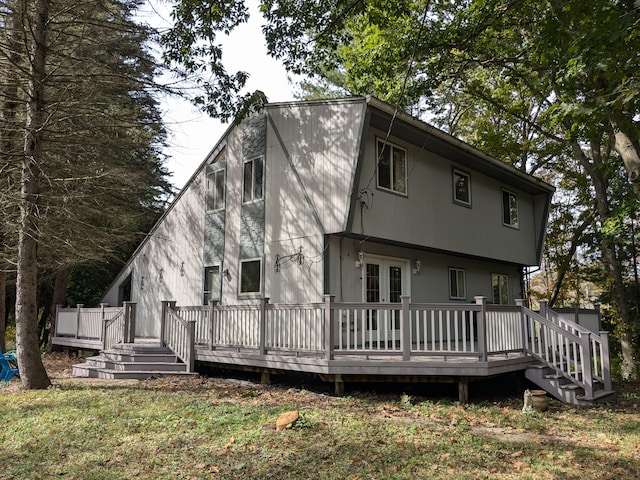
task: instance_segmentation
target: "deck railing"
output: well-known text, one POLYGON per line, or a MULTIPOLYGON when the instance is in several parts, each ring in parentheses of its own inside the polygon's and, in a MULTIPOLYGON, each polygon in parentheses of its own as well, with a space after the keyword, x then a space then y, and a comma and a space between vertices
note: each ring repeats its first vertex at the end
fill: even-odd
POLYGON ((189 372, 193 372, 195 363, 195 328, 198 318, 203 316, 193 313, 202 311, 202 309, 184 308, 176 309, 176 302, 170 301, 162 302, 161 332, 160 343, 163 346, 168 346, 187 367, 189 372), (187 316, 188 320, 183 317, 187 316))
MULTIPOLYGON (((322 354, 329 360, 338 355, 357 355, 402 356, 405 360, 421 356, 453 357, 458 356, 474 357, 484 362, 489 355, 525 350, 524 331, 520 306, 511 307, 488 305, 483 297, 478 297, 474 304, 412 304, 407 296, 402 297, 401 303, 338 303, 328 294, 323 303, 289 305, 285 304, 271 304, 266 298, 255 304, 237 305, 217 305, 214 301, 208 306, 176 307, 174 302, 165 302, 165 308, 172 311, 171 317, 163 320, 163 326, 168 321, 177 322, 176 317, 184 322, 193 322, 193 344, 205 346, 211 350, 223 348, 253 349, 261 353, 282 351, 309 354, 322 354)), ((188 342, 183 339, 185 349, 188 342)))
POLYGON ((546 308, 540 313, 523 308, 527 333, 527 352, 553 369, 558 373, 584 389, 586 399, 592 399, 594 392, 594 382, 599 381, 607 391, 611 391, 611 378, 609 352, 608 332, 601 332, 597 334, 572 322, 562 319, 553 310, 546 308))
POLYGON ((52 343, 66 345, 76 340, 79 346, 85 346, 90 348, 103 349, 111 348, 115 343, 133 341, 135 329, 135 318, 136 304, 131 302, 124 302, 123 307, 111 307, 106 304, 102 304, 96 308, 86 308, 82 305, 78 305, 74 308, 57 307, 55 327, 54 329, 52 343))

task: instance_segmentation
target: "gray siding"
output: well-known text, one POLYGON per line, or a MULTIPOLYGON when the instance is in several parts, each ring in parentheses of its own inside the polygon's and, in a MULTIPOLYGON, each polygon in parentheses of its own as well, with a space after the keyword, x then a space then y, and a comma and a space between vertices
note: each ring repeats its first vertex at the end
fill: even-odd
POLYGON ((540 211, 534 217, 534 203, 531 195, 468 168, 461 168, 471 176, 472 203, 470 208, 453 202, 452 168, 456 166, 455 159, 449 160, 430 152, 428 142, 422 148, 394 138, 388 140, 407 149, 408 165, 407 196, 396 194, 377 188, 375 138, 385 138, 387 132, 372 130, 367 134, 364 149, 362 172, 359 190, 366 191, 369 196, 367 208, 355 208, 352 231, 358 234, 456 253, 492 259, 524 265, 537 264, 536 250, 539 233, 535 227, 534 221, 540 222, 540 211), (518 194, 520 226, 516 229, 502 225, 502 202, 501 191, 503 187, 518 194))
POLYGON ((350 199, 359 151, 359 143, 363 126, 365 105, 363 101, 340 101, 278 105, 267 107, 267 154, 265 212, 265 269, 266 293, 274 303, 321 301, 324 290, 324 233, 344 231, 349 211, 350 199))
POLYGON ((492 296, 491 274, 509 275, 509 298, 512 305, 517 298, 523 298, 519 268, 509 264, 464 258, 451 255, 386 245, 369 241, 364 242, 336 236, 331 238, 329 249, 331 266, 330 285, 329 292, 336 296, 336 301, 362 301, 363 270, 355 266, 359 251, 371 255, 409 260, 412 268, 416 260, 421 260, 421 268, 418 274, 409 274, 409 292, 413 302, 426 303, 472 302, 475 296, 484 296, 491 302, 492 296), (449 267, 464 269, 466 281, 466 300, 451 300, 449 296, 449 267))

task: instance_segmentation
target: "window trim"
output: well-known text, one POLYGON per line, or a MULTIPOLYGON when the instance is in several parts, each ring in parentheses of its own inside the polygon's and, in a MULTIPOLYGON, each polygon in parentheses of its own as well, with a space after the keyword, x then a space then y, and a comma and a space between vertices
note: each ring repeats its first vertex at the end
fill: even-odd
POLYGON ((210 300, 218 301, 219 302, 221 298, 222 282, 222 265, 218 264, 204 267, 203 297, 203 304, 208 305, 210 300), (208 278, 209 280, 208 272, 214 269, 218 269, 218 283, 217 298, 212 298, 212 293, 215 291, 211 289, 211 285, 208 285, 208 278))
MULTIPOLYGON (((492 296, 491 301, 492 299, 493 304, 502 305, 509 305, 511 300, 510 299, 510 288, 509 275, 502 273, 491 273, 491 290, 492 296), (505 286, 506 290, 506 303, 496 302, 496 299, 494 289, 494 278, 501 278, 499 277, 506 278, 506 284, 505 286)), ((501 297, 501 291, 499 291, 497 296, 501 297)), ((500 289, 500 281, 498 285, 500 289)))
POLYGON ((452 167, 452 193, 453 203, 470 208, 472 207, 472 197, 471 178, 470 174, 456 167, 452 167), (466 177, 467 181, 467 191, 468 201, 465 201, 457 197, 456 180, 456 175, 466 177))
POLYGON ((238 295, 241 297, 253 297, 258 296, 262 294, 263 268, 262 258, 258 257, 254 258, 241 259, 239 262, 238 289, 238 295), (258 261, 259 266, 258 291, 242 291, 243 285, 243 278, 244 264, 258 261))
POLYGON ((408 150, 405 148, 378 137, 376 137, 375 142, 376 161, 375 165, 376 179, 376 185, 378 189, 401 196, 408 197, 408 150), (404 163, 403 176, 404 192, 393 188, 394 183, 393 172, 394 171, 393 164, 390 165, 390 187, 387 187, 380 185, 380 172, 381 154, 379 148, 380 144, 384 145, 384 148, 390 147, 390 159, 393 163, 393 151, 398 150, 404 152, 404 163))
POLYGON ((264 194, 265 164, 263 154, 255 157, 250 158, 243 161, 242 176, 242 204, 246 204, 260 201, 264 199, 264 194), (246 183, 245 172, 246 165, 252 162, 251 181, 251 199, 245 200, 246 183), (258 198, 255 194, 256 181, 255 174, 256 171, 255 166, 255 161, 260 161, 262 169, 261 188, 260 196, 258 198))
POLYGON ((467 300, 466 283, 466 273, 465 269, 460 268, 456 267, 448 267, 449 300, 467 300), (463 296, 457 295, 454 296, 453 288, 452 290, 453 285, 451 281, 451 276, 453 272, 456 272, 456 294, 459 294, 458 289, 459 275, 462 274, 463 296))
POLYGON ((225 210, 226 206, 226 170, 223 168, 212 171, 207 174, 207 203, 206 207, 208 212, 221 211, 225 210), (222 194, 221 205, 217 207, 216 203, 217 195, 216 178, 218 174, 222 174, 222 194))
POLYGON ((502 219, 502 225, 511 228, 515 229, 519 229, 519 217, 520 219, 519 209, 518 194, 512 191, 505 188, 501 188, 501 196, 500 203, 501 201, 502 219), (510 205, 511 201, 511 198, 515 199, 516 205, 516 218, 514 223, 511 213, 511 209, 510 205), (505 205, 505 198, 508 198, 509 205, 505 205), (509 219, 509 223, 505 222, 508 213, 509 219))

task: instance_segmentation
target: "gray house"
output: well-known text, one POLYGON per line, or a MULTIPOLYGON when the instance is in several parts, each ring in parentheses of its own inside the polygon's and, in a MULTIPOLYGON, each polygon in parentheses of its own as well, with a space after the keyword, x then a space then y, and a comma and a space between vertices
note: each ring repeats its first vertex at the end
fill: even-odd
POLYGON ((540 263, 549 206, 554 188, 373 97, 270 104, 260 113, 227 130, 159 222, 147 236, 104 297, 104 303, 119 306, 128 301, 136 304, 135 335, 131 331, 128 340, 157 339, 189 364, 198 361, 272 370, 300 370, 316 373, 340 385, 343 379, 372 376, 455 378, 463 387, 471 377, 484 377, 526 368, 548 354, 540 350, 540 321, 554 332, 566 324, 529 311, 519 299, 524 298, 523 269, 540 263), (181 327, 191 340, 173 338, 181 327))

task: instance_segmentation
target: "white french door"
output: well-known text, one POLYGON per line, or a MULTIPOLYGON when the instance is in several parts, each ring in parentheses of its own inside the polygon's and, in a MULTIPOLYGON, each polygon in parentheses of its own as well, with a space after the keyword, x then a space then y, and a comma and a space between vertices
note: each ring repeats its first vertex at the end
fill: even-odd
MULTIPOLYGON (((401 303, 401 296, 409 292, 409 260, 365 255, 363 269, 363 301, 370 303, 401 303)), ((389 345, 398 343, 400 339, 400 309, 395 310, 370 310, 367 326, 372 338, 389 345)))

